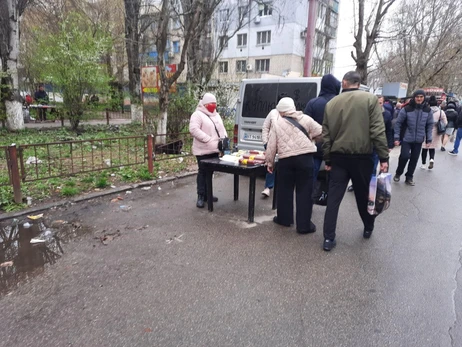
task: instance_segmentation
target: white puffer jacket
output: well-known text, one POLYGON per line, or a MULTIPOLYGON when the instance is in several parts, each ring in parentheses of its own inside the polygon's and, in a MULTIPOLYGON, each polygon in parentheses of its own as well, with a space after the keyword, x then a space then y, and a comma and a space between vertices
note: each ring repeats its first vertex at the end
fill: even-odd
POLYGON ((313 140, 321 135, 322 131, 322 126, 315 121, 309 116, 300 111, 295 112, 290 114, 286 114, 285 117, 290 117, 294 119, 304 128, 305 128, 310 137, 309 140, 303 132, 281 116, 279 115, 273 119, 271 126, 265 157, 267 163, 269 167, 273 167, 276 154, 281 159, 298 155, 317 152, 317 149, 313 140))

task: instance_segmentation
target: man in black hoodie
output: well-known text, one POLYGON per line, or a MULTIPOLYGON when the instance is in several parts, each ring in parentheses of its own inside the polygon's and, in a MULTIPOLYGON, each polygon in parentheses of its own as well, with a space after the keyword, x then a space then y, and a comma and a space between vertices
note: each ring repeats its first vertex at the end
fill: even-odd
MULTIPOLYGON (((323 124, 324 112, 327 102, 339 94, 341 87, 341 83, 331 74, 327 74, 322 77, 321 84, 321 89, 318 97, 310 100, 307 104, 304 113, 308 115, 313 118, 316 122, 322 125, 323 124)), ((313 156, 314 163, 314 167, 313 182, 316 182, 317 178, 323 158, 322 143, 316 143, 317 148, 317 152, 313 156)))

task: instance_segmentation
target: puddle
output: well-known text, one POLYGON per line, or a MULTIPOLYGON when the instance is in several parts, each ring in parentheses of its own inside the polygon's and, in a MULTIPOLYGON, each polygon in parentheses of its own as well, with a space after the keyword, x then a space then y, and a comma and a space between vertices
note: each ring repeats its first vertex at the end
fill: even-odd
POLYGON ((53 264, 61 258, 64 253, 63 246, 71 239, 82 235, 88 231, 78 225, 67 223, 58 223, 58 226, 51 228, 47 226, 47 222, 43 220, 33 221, 25 219, 23 220, 15 220, 0 224, 0 265, 0 294, 0 298, 15 288, 20 282, 44 272, 46 266, 53 264), (52 230, 53 236, 43 243, 30 244, 31 239, 36 237, 47 230, 52 230), (27 222, 31 225, 27 229, 23 224, 27 222))

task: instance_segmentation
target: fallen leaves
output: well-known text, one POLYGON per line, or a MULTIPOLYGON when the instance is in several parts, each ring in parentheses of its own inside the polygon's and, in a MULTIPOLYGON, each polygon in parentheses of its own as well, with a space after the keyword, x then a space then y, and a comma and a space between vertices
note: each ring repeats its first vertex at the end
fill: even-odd
POLYGON ((8 267, 13 266, 13 261, 7 261, 5 262, 4 262, 0 264, 0 268, 8 267))

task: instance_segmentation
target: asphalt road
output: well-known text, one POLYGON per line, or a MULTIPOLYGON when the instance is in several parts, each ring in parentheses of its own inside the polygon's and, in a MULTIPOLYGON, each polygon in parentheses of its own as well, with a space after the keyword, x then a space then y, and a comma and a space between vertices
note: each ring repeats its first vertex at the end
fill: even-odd
MULTIPOLYGON (((461 175, 462 159, 438 151, 433 171, 417 169, 414 187, 393 183, 392 207, 377 219, 375 230, 370 240, 362 239, 362 227, 352 193, 347 193, 341 207, 337 235, 337 247, 329 254, 322 250, 322 226, 324 207, 315 206, 313 221, 319 228, 315 234, 300 236, 291 228, 280 227, 272 222, 271 201, 258 198, 254 224, 247 224, 247 179, 241 178, 241 200, 233 202, 232 176, 221 174, 214 179, 215 194, 220 198, 213 213, 195 208, 195 178, 191 177, 163 184, 146 191, 136 190, 119 203, 110 202, 110 196, 45 213, 54 219, 79 220, 94 231, 64 246, 65 254, 56 264, 46 267, 42 274, 33 276, 0 300, 1 323, 0 328, 0 346, 130 346, 462 346, 461 311, 461 272, 462 216, 460 212, 462 197, 461 175), (120 235, 106 245, 92 237, 120 230, 120 235), (119 204, 133 206, 128 212, 121 212, 119 204)), ((391 163, 391 172, 396 169, 396 148, 391 163)), ((263 187, 263 179, 257 182, 258 193, 263 187)))

